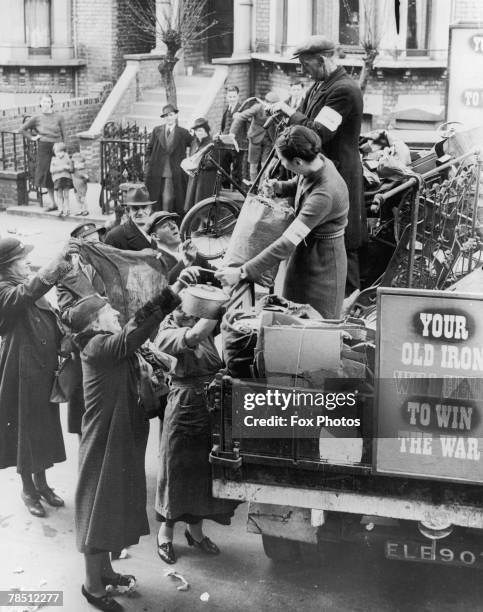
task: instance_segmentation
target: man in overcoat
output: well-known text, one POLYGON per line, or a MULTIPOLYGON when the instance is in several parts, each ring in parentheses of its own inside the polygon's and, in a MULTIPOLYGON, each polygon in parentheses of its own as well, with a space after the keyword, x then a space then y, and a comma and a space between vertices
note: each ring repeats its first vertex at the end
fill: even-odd
MULTIPOLYGON (((222 115, 220 129, 220 133, 224 135, 229 134, 235 116, 240 110, 242 106, 240 98, 239 88, 235 85, 229 85, 226 91, 226 106, 222 115)), ((241 184, 243 176, 243 158, 245 154, 244 150, 227 149, 222 152, 220 163, 226 172, 231 175, 234 180, 241 184)), ((229 185, 224 179, 224 186, 229 187, 229 185)))
POLYGON ((274 105, 273 110, 281 110, 288 116, 290 125, 300 124, 315 130, 322 139, 323 153, 332 160, 348 186, 350 206, 345 238, 348 266, 346 289, 346 296, 360 287, 358 251, 366 237, 365 212, 363 201, 363 177, 359 151, 359 139, 363 109, 363 97, 358 83, 348 75, 344 68, 338 65, 335 56, 335 44, 324 36, 316 35, 310 37, 294 51, 304 71, 315 80, 298 109, 294 109, 284 102, 274 105))
POLYGON ((144 228, 149 219, 152 212, 152 207, 156 202, 150 199, 145 187, 134 183, 127 191, 124 201, 128 218, 126 222, 116 226, 108 232, 104 242, 109 245, 119 249, 126 250, 139 251, 148 248, 157 248, 144 228))
POLYGON ((162 210, 174 212, 183 217, 186 191, 188 178, 180 166, 181 161, 186 157, 191 143, 192 138, 188 130, 179 126, 177 122, 178 109, 170 104, 163 106, 161 117, 165 119, 165 123, 153 129, 146 151, 147 165, 145 175, 145 183, 152 201, 154 201, 153 210, 157 211, 162 210))

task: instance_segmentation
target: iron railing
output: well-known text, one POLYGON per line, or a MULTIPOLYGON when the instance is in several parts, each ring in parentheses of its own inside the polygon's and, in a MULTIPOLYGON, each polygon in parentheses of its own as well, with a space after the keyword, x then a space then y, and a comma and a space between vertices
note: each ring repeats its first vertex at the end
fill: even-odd
POLYGON ((35 172, 38 146, 36 141, 28 140, 19 132, 9 131, 0 131, 0 168, 5 171, 25 172, 27 187, 27 193, 35 191, 40 204, 42 207, 42 189, 37 188, 35 184, 35 172))
POLYGON ((393 257, 381 281, 381 286, 405 287, 431 289, 444 289, 473 270, 480 261, 480 246, 476 228, 481 162, 479 155, 470 152, 422 175, 420 180, 411 178, 392 190, 378 196, 380 201, 385 201, 401 192, 406 199, 406 206, 399 222, 402 229, 393 257))
POLYGON ((135 124, 120 125, 110 121, 105 125, 102 138, 100 143, 101 182, 100 205, 103 213, 108 214, 112 209, 111 205, 115 206, 122 201, 123 193, 122 183, 142 183, 144 179, 144 171, 146 159, 146 150, 150 135, 147 128, 141 129, 135 124))

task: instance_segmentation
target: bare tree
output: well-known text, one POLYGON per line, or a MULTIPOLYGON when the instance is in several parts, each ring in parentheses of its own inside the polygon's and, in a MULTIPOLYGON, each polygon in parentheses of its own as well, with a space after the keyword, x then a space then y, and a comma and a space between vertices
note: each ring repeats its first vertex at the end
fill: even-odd
POLYGON ((159 38, 166 46, 166 54, 158 67, 166 94, 167 102, 177 106, 176 88, 173 75, 174 68, 179 58, 179 51, 197 43, 201 43, 209 38, 209 31, 217 22, 206 11, 207 0, 172 0, 164 4, 164 9, 159 19, 156 9, 156 4, 154 0, 131 0, 127 3, 130 13, 130 23, 137 28, 140 38, 150 42, 155 38, 159 38))

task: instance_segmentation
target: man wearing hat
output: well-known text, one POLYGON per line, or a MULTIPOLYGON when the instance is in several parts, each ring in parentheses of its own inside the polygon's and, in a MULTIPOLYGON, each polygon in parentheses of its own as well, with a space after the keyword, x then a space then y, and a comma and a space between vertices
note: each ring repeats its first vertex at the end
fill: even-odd
POLYGON ((128 218, 126 222, 111 229, 107 234, 104 242, 108 245, 124 250, 139 251, 148 248, 157 248, 144 228, 152 212, 152 206, 157 203, 150 199, 149 195, 144 185, 138 184, 133 184, 127 191, 124 199, 124 203, 128 218))
POLYGON ((168 104, 163 107, 161 116, 165 121, 164 125, 156 126, 153 130, 146 151, 146 160, 145 183, 151 199, 154 203, 154 211, 164 210, 171 212, 177 212, 181 217, 183 214, 187 182, 187 177, 180 167, 180 163, 186 156, 191 143, 191 136, 189 131, 177 125, 177 118, 178 110, 172 104, 168 104))
MULTIPOLYGON (((92 265, 83 260, 82 255, 76 258, 73 271, 66 275, 57 286, 57 298, 62 321, 70 332, 72 327, 71 318, 72 310, 81 299, 93 295, 106 296, 106 290, 103 280, 92 265)), ((85 410, 83 392, 82 370, 79 352, 72 343, 69 333, 64 342, 65 351, 70 353, 70 364, 71 382, 69 386, 68 409, 68 432, 80 435, 82 418, 85 410)), ((99 242, 99 234, 105 232, 105 228, 96 226, 92 221, 78 225, 70 234, 72 238, 88 242, 99 242)))
POLYGON ((335 44, 323 35, 315 35, 310 37, 296 49, 294 57, 298 58, 303 69, 315 81, 297 110, 283 102, 276 104, 271 109, 283 111, 289 118, 289 125, 300 124, 315 130, 322 139, 323 151, 326 156, 333 161, 349 188, 350 208, 345 236, 348 264, 346 296, 360 287, 358 251, 366 237, 365 218, 365 210, 363 204, 363 177, 359 151, 359 139, 363 108, 362 93, 359 86, 335 60, 335 44))
MULTIPOLYGON (((236 114, 230 129, 230 133, 233 137, 235 141, 244 125, 251 122, 247 134, 249 143, 248 150, 248 156, 250 180, 253 182, 258 174, 259 164, 263 165, 272 149, 275 138, 275 126, 271 125, 268 129, 264 129, 264 125, 268 117, 263 103, 259 102, 247 109, 236 114)), ((271 91, 266 94, 264 99, 267 104, 274 104, 280 101, 277 94, 271 91)))
POLYGON ((178 214, 161 211, 153 214, 145 229, 156 243, 160 256, 169 269, 168 276, 168 282, 171 286, 178 278, 182 271, 189 268, 190 277, 193 282, 204 283, 209 283, 219 286, 219 282, 213 278, 216 270, 204 257, 200 255, 194 244, 189 240, 182 242, 178 226, 178 214))

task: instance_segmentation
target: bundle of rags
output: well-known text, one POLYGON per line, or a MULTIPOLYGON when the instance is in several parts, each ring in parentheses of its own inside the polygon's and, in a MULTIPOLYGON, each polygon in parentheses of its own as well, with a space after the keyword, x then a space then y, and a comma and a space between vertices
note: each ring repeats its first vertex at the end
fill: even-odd
POLYGON ((79 246, 82 260, 92 265, 102 279, 105 285, 108 299, 112 307, 120 312, 120 321, 123 326, 143 305, 161 292, 168 284, 167 276, 169 267, 158 257, 157 251, 146 249, 139 251, 125 251, 100 243, 93 243, 83 242, 79 246))

